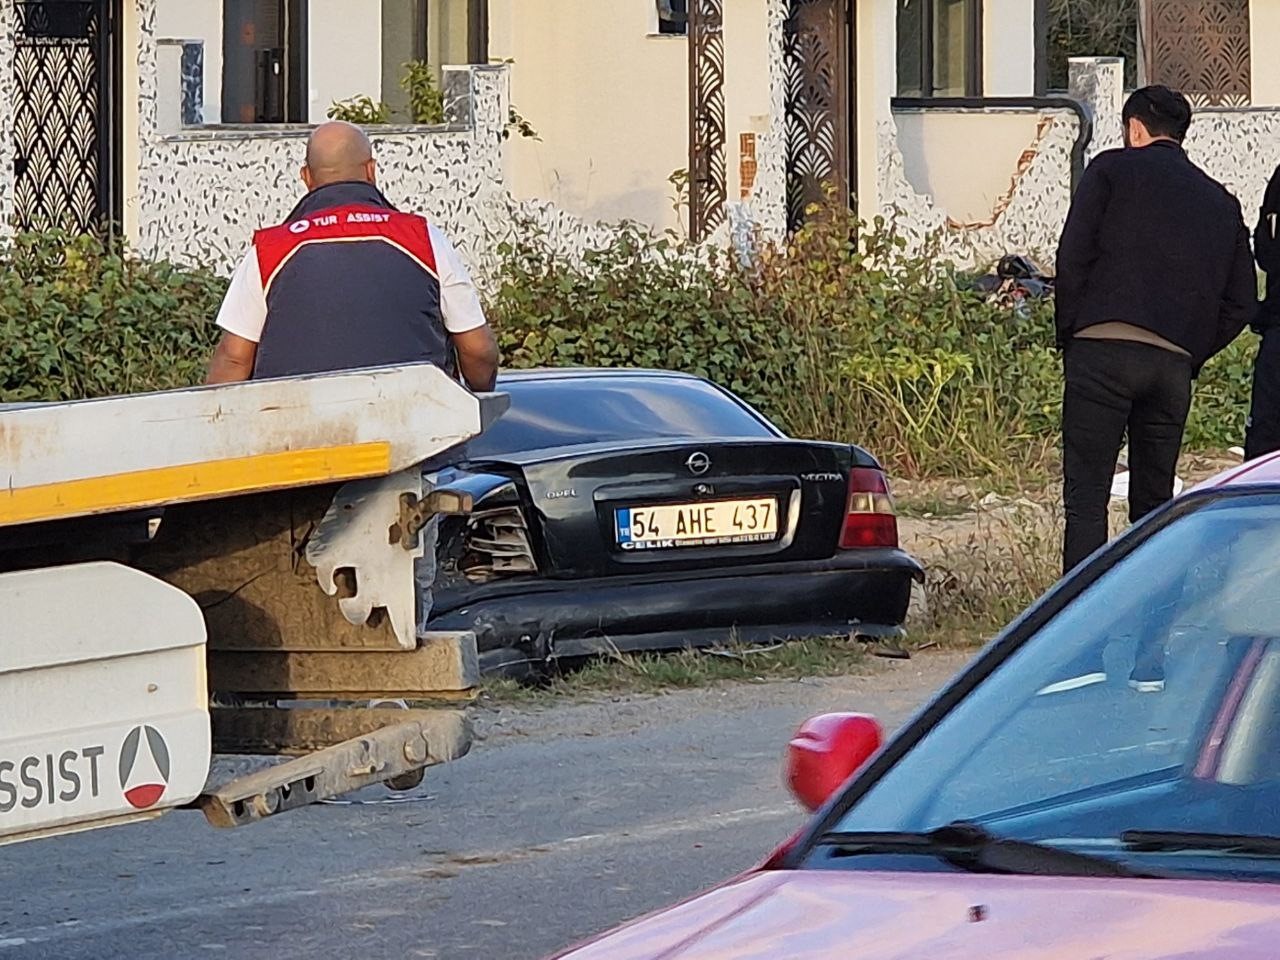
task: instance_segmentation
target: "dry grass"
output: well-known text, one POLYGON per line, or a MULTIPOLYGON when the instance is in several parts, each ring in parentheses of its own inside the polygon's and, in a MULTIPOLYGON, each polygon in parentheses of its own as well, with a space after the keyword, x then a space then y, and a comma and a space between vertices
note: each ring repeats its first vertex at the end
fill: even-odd
POLYGON ((1023 498, 983 507, 963 518, 918 526, 910 548, 926 562, 926 615, 917 623, 925 641, 949 646, 979 643, 991 636, 1054 583, 1060 573, 1060 512, 1054 504, 1023 498))
POLYGON ((499 678, 485 683, 485 694, 492 700, 525 702, 613 693, 640 693, 704 686, 720 682, 751 682, 847 675, 864 670, 867 657, 866 646, 860 641, 842 636, 757 646, 738 645, 702 650, 690 650, 667 654, 616 654, 602 658, 533 686, 499 678))
MULTIPOLYGON (((902 522, 904 547, 921 559, 927 568, 925 595, 927 614, 914 624, 918 642, 948 646, 983 643, 1053 585, 1060 578, 1063 508, 1058 484, 1045 482, 1017 496, 1004 496, 953 480, 944 485, 914 485, 908 490, 918 506, 939 498, 947 512, 927 510, 930 516, 906 517, 902 522)), ((1190 455, 1184 457, 1178 473, 1190 487, 1239 461, 1233 457, 1190 455)), ((1111 502, 1111 535, 1119 535, 1127 526, 1127 505, 1120 500, 1111 502)))

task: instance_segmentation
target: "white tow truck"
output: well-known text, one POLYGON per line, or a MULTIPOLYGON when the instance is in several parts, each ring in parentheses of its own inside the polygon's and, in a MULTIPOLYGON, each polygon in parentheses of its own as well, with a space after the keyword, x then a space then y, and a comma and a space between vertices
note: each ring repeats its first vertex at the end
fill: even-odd
POLYGON ((475 640, 472 634, 417 635, 413 571, 423 525, 432 514, 470 512, 466 492, 424 489, 420 464, 480 433, 507 405, 502 395, 472 395, 432 365, 413 365, 66 403, 0 406, 0 844, 110 826, 195 806, 217 827, 238 826, 379 782, 405 788, 421 780, 425 767, 462 756, 471 744, 465 709, 477 682, 475 640), (291 758, 220 785, 209 778, 214 753, 291 758))

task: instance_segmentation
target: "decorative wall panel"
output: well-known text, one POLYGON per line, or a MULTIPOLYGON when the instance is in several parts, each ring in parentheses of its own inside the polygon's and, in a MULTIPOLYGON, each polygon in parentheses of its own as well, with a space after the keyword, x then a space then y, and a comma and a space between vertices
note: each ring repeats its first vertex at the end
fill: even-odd
POLYGON ((723 0, 690 0, 689 4, 690 162, 689 175, 690 237, 695 242, 700 242, 724 223, 727 198, 727 176, 725 98, 725 61, 723 0))
POLYGON ((807 207, 825 201, 828 190, 844 201, 849 201, 851 81, 847 36, 846 0, 791 0, 790 16, 785 29, 787 84, 786 112, 788 189, 788 227, 794 231, 803 222, 807 207))
POLYGON ((1244 106, 1250 104, 1252 79, 1249 0, 1146 0, 1144 7, 1144 31, 1148 82, 1162 84, 1182 91, 1198 106, 1244 106))

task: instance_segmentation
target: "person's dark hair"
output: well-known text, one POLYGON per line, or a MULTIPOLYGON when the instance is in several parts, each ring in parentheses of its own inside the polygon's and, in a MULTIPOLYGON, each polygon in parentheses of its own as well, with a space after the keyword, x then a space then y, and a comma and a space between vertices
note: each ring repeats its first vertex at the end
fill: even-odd
POLYGON ((1164 86, 1146 86, 1134 92, 1123 106, 1122 118, 1126 126, 1131 119, 1139 119, 1152 137, 1169 137, 1181 143, 1185 140, 1192 121, 1192 107, 1185 96, 1164 86))

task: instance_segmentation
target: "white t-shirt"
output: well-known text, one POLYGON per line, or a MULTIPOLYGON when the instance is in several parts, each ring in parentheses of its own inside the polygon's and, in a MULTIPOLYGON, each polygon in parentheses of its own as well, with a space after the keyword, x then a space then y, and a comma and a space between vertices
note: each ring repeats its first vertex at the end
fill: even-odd
MULTIPOLYGON (((428 227, 440 288, 440 308, 446 330, 451 334, 459 334, 483 327, 487 322, 478 295, 464 261, 444 234, 432 224, 428 227)), ((268 311, 256 247, 251 247, 234 272, 216 321, 217 325, 225 331, 255 343, 260 342, 268 311)))

